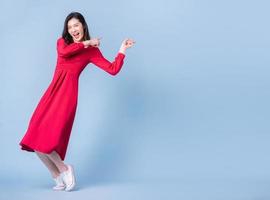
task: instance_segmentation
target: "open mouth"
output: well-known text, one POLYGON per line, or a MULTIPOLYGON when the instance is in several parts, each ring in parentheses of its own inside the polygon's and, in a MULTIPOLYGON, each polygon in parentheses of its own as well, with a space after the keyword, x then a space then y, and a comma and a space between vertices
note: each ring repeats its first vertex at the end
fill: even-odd
POLYGON ((80 37, 80 33, 77 33, 73 34, 73 37, 77 39, 80 37))

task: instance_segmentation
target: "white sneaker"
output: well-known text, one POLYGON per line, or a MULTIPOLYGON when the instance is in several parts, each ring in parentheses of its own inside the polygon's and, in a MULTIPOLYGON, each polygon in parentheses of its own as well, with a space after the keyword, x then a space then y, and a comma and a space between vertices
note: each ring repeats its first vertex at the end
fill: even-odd
POLYGON ((68 170, 61 173, 62 175, 63 181, 66 186, 65 189, 65 191, 70 191, 74 188, 76 183, 75 182, 74 170, 72 166, 71 165, 67 165, 68 169, 68 170))
POLYGON ((53 187, 53 190, 64 190, 66 186, 65 185, 62 178, 61 174, 55 178, 54 179, 54 180, 56 184, 57 185, 53 187))

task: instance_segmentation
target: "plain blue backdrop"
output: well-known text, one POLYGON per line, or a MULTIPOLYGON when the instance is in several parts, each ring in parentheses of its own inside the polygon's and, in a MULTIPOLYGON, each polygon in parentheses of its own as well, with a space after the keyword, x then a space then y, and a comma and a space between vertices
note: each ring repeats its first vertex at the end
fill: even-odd
POLYGON ((35 154, 20 150, 19 143, 25 132, 30 118, 40 98, 47 88, 52 78, 56 62, 56 41, 61 35, 65 18, 71 11, 81 12, 87 21, 92 37, 102 37, 100 49, 108 60, 113 61, 123 40, 127 37, 133 38, 136 42, 135 46, 127 51, 124 65, 120 73, 114 78, 92 64, 88 65, 80 76, 78 107, 67 153, 66 162, 74 165, 78 181, 77 195, 89 195, 98 199, 209 199, 270 199, 270 193, 270 145, 269 108, 270 96, 270 55, 269 0, 230 0, 224 1, 202 0, 128 1, 124 0, 108 1, 63 1, 22 0, 18 1, 1 0, 0 36, 1 40, 0 56, 1 60, 0 139, 1 152, 0 173, 1 199, 24 197, 29 199, 31 193, 44 198, 65 195, 65 193, 50 193, 53 182, 47 170, 35 154), (11 188, 18 185, 17 190, 11 188))

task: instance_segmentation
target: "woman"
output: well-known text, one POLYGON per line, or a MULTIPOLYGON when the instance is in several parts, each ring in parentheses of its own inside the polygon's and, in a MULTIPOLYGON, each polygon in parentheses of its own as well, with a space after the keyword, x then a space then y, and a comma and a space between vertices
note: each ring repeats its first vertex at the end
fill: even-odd
POLYGON ((57 62, 53 78, 49 86, 41 98, 29 122, 28 128, 23 138, 20 143, 21 149, 26 151, 35 152, 49 170, 57 185, 52 188, 55 190, 60 190, 71 191, 75 186, 75 180, 74 171, 72 166, 63 162, 64 161, 77 106, 78 88, 79 75, 90 62, 99 67, 112 75, 116 75, 120 71, 124 61, 126 49, 131 47, 136 42, 131 39, 125 39, 121 45, 118 53, 113 63, 104 58, 99 48, 100 42, 100 38, 95 38, 91 39, 89 33, 87 24, 83 16, 77 12, 72 12, 65 19, 63 32, 61 37, 57 40, 57 62))

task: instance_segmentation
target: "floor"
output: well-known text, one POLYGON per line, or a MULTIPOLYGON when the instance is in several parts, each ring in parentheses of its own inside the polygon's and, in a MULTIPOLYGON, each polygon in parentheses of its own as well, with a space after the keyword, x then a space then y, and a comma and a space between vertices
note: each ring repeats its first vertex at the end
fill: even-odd
POLYGON ((53 182, 48 182, 44 178, 34 180, 32 183, 27 180, 18 178, 17 181, 6 181, 4 186, 4 181, 1 181, 0 194, 0 199, 6 200, 17 199, 23 200, 24 199, 31 200, 29 199, 48 200, 63 198, 69 200, 76 199, 87 199, 110 200, 147 200, 151 199, 160 200, 178 200, 182 199, 187 200, 265 200, 270 200, 270 180, 263 180, 247 179, 243 180, 231 179, 219 179, 205 180, 207 179, 180 180, 132 181, 123 181, 93 182, 89 182, 77 180, 76 188, 73 192, 58 191, 54 191, 50 188, 53 186, 53 182))

